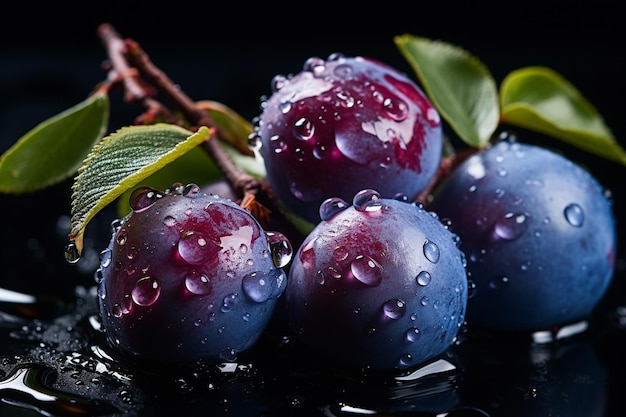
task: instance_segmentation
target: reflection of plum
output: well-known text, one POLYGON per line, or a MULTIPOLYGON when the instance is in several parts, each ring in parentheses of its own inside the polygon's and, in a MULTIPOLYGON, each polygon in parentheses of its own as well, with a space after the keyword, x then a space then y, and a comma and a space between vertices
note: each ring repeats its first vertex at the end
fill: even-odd
POLYGON ((528 344, 521 340, 468 340, 463 351, 465 371, 463 389, 466 403, 472 404, 488 413, 492 417, 536 417, 540 416, 587 417, 604 417, 606 408, 606 388, 607 372, 600 360, 590 338, 582 340, 566 340, 543 344, 528 344))

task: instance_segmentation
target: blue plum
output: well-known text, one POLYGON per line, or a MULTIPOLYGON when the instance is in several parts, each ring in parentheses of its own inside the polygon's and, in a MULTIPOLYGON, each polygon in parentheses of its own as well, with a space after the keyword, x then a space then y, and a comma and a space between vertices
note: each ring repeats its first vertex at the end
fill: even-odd
POLYGON ((351 205, 339 198, 329 198, 320 207, 321 221, 304 240, 290 266, 285 299, 288 320, 297 338, 322 355, 346 366, 379 369, 402 369, 416 366, 446 351, 454 341, 464 321, 468 287, 463 253, 459 250, 457 237, 432 213, 425 210, 422 205, 405 200, 384 198, 375 190, 365 189, 355 195, 351 205))
POLYGON ((110 244, 102 253, 100 267, 96 272, 102 328, 110 344, 131 360, 143 364, 188 364, 197 361, 212 363, 236 359, 238 354, 250 348, 263 332, 286 285, 286 274, 283 268, 291 260, 292 250, 290 243, 281 233, 265 231, 249 212, 230 200, 211 194, 202 193, 196 184, 175 184, 164 193, 145 187, 137 188, 131 196, 131 213, 115 224, 110 244))
POLYGON ((383 63, 367 57, 346 57, 341 54, 333 54, 326 60, 314 57, 307 60, 302 71, 294 75, 273 77, 271 97, 263 98, 261 115, 255 119, 255 130, 250 138, 250 146, 259 152, 265 163, 268 182, 284 205, 300 216, 314 223, 319 222, 318 208, 325 199, 335 196, 349 201, 360 189, 371 188, 380 190, 385 198, 401 192, 414 199, 433 178, 440 162, 443 144, 441 119, 438 112, 420 88, 406 75, 383 63))
POLYGON ((470 292, 467 310, 468 325, 495 330, 523 332, 545 330, 588 318, 607 291, 614 272, 616 251, 616 225, 611 201, 605 190, 590 173, 561 154, 543 147, 518 142, 514 136, 505 134, 504 138, 468 158, 436 190, 428 208, 451 221, 453 231, 461 237, 461 248, 467 256, 467 269, 474 287, 470 292))

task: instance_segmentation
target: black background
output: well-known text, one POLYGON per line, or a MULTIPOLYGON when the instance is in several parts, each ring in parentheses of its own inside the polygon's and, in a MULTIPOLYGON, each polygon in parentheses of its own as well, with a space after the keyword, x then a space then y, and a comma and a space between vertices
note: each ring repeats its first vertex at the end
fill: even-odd
MULTIPOLYGON (((210 99, 224 103, 250 119, 259 113, 259 97, 270 92, 270 80, 274 75, 298 72, 307 58, 341 52, 347 55, 366 55, 380 59, 411 75, 412 71, 393 43, 393 36, 408 33, 446 41, 465 48, 484 62, 499 83, 509 71, 528 65, 543 65, 553 68, 571 81, 600 112, 620 143, 626 145, 624 126, 625 71, 623 42, 624 24, 616 6, 608 1, 523 2, 463 2, 433 2, 326 4, 317 2, 284 4, 257 3, 253 5, 173 2, 158 7, 153 3, 128 2, 122 6, 108 2, 45 5, 15 4, 4 6, 0 18, 0 154, 38 123, 83 100, 105 75, 99 67, 107 55, 95 33, 100 23, 112 23, 122 36, 137 40, 159 68, 163 69, 192 99, 210 99)), ((0 247, 0 287, 53 293, 68 283, 84 282, 92 272, 78 270, 63 261, 64 238, 56 225, 60 216, 69 214, 69 182, 32 195, 0 196, 3 220, 0 247)), ((620 306, 626 304, 623 293, 625 217, 624 167, 550 141, 550 146, 563 146, 573 158, 587 165, 605 186, 613 192, 620 236, 618 248, 618 270, 612 296, 620 306)), ((120 95, 112 94, 111 130, 130 124, 140 109, 123 102, 120 95)), ((98 222, 91 226, 96 246, 104 244, 108 236, 97 234, 98 222)), ((611 357, 613 365, 626 369, 619 353, 611 357)), ((99 226, 105 230, 108 218, 99 226)))

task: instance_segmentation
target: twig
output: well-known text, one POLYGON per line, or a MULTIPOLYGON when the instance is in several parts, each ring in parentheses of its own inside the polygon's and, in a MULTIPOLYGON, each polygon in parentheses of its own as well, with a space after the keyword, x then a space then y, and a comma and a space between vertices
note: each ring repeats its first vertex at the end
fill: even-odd
POLYGON ((162 71, 154 65, 138 43, 130 39, 123 40, 111 25, 104 23, 98 29, 98 33, 106 47, 113 69, 118 75, 122 75, 125 91, 125 100, 130 103, 139 103, 147 109, 147 114, 154 116, 167 116, 169 120, 174 120, 172 113, 152 97, 153 93, 143 81, 140 75, 175 105, 189 123, 194 126, 215 127, 217 137, 212 136, 200 145, 207 152, 241 200, 240 205, 248 209, 265 225, 279 223, 285 227, 290 227, 296 230, 280 210, 276 197, 268 183, 248 174, 240 168, 224 150, 217 139, 221 134, 221 127, 214 122, 209 112, 200 108, 162 71))

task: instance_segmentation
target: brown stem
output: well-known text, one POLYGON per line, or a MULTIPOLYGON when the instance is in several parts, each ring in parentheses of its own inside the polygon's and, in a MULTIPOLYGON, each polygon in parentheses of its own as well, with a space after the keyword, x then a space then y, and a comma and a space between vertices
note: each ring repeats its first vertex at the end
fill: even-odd
POLYGON ((115 29, 109 24, 103 23, 98 28, 98 34, 106 49, 112 68, 111 74, 122 82, 124 86, 124 100, 128 103, 133 104, 138 103, 144 107, 149 119, 161 118, 173 122, 177 120, 175 116, 164 106, 152 97, 154 95, 154 91, 142 81, 137 70, 129 66, 125 56, 126 45, 115 29))
MULTIPOLYGON (((130 103, 140 102, 147 110, 148 119, 160 115, 168 115, 170 120, 174 119, 164 106, 152 97, 153 93, 143 81, 140 75, 159 91, 177 107, 188 122, 194 126, 204 126, 216 128, 218 136, 222 136, 221 128, 213 120, 208 110, 199 108, 167 75, 152 63, 149 57, 137 42, 129 39, 123 40, 110 24, 101 24, 98 30, 99 35, 105 45, 115 72, 122 77, 125 89, 125 100, 130 103)), ((269 216, 287 225, 291 224, 280 210, 275 195, 267 183, 248 174, 240 168, 224 150, 213 135, 201 145, 216 164, 220 171, 238 195, 242 197, 241 205, 247 208, 265 224, 269 224, 269 216)))

